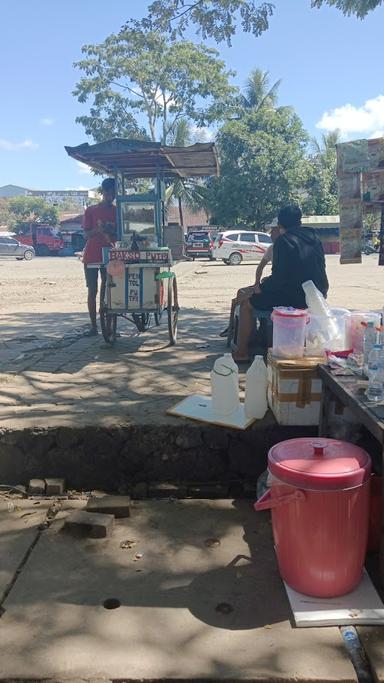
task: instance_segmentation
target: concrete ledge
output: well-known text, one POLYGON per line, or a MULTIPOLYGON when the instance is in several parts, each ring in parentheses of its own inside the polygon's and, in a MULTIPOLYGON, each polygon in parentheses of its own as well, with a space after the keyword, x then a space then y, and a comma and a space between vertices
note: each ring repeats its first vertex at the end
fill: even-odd
MULTIPOLYGON (((90 490, 97 487, 107 491, 132 492, 135 485, 144 483, 150 486, 142 488, 140 497, 145 497, 151 489, 154 496, 153 483, 169 482, 196 485, 213 482, 222 482, 226 485, 247 482, 255 482, 266 466, 268 449, 274 444, 284 439, 316 434, 316 428, 288 427, 278 426, 271 415, 267 414, 264 419, 245 432, 183 421, 171 424, 138 424, 126 426, 106 427, 91 426, 75 428, 63 427, 46 429, 0 430, 0 482, 5 483, 27 483, 31 478, 64 477, 69 488, 90 490)), ((210 497, 205 490, 199 497, 210 497)), ((231 495, 241 495, 241 490, 237 490, 231 495)), ((223 497, 222 490, 217 497, 223 497)))

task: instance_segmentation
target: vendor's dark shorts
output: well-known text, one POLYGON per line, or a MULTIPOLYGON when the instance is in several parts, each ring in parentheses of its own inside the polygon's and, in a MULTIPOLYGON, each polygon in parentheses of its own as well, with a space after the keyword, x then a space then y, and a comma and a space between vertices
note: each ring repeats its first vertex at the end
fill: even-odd
POLYGON ((102 286, 105 284, 106 277, 105 268, 97 268, 93 267, 91 268, 84 264, 84 269, 86 284, 90 294, 91 294, 95 297, 97 296, 98 288, 98 276, 100 271, 101 282, 102 286))
POLYGON ((250 302, 253 308, 257 310, 269 310, 276 306, 275 299, 270 295, 268 296, 262 292, 259 294, 253 293, 250 298, 250 302))

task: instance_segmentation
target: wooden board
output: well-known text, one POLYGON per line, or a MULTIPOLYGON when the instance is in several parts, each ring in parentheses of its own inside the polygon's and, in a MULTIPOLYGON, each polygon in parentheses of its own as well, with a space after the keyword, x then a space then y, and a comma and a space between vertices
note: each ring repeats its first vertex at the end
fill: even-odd
POLYGON ((368 574, 364 569, 364 574, 361 582, 355 591, 347 595, 335 598, 320 599, 301 594, 293 590, 285 583, 286 590, 293 614, 296 626, 301 627, 335 626, 350 625, 384 625, 384 606, 372 583, 368 574))
POLYGON ((255 418, 246 418, 244 411, 244 405, 241 403, 238 412, 228 416, 220 416, 212 412, 211 398, 206 396, 198 395, 193 395, 188 397, 173 407, 167 410, 168 414, 187 418, 199 421, 236 429, 243 430, 247 429, 255 420, 255 418))

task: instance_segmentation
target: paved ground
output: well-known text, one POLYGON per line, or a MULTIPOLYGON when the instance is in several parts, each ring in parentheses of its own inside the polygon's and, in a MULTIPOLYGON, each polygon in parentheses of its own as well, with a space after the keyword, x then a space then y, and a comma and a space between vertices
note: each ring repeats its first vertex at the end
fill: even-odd
MULTIPOLYGON (((128 322, 121 327, 121 336, 114 349, 106 348, 101 338, 87 339, 82 336, 87 322, 86 297, 81 264, 76 258, 37 258, 31 262, 0 262, 0 422, 8 427, 50 426, 63 424, 118 423, 169 421, 175 418, 164 418, 165 410, 176 401, 193 392, 203 393, 209 389, 209 372, 216 356, 225 350, 224 342, 217 337, 217 332, 226 324, 229 300, 238 288, 253 281, 255 266, 250 264, 230 268, 221 263, 202 261, 181 263, 176 266, 181 304, 179 344, 174 348, 169 348, 165 325, 138 336, 128 322)), ((329 301, 338 306, 381 309, 384 299, 384 273, 377 265, 376 255, 364 258, 363 265, 339 266, 337 257, 328 257, 328 272, 331 285, 329 301)))
MULTIPOLYGON (((337 628, 299 630, 292 628, 290 609, 275 563, 268 515, 255 513, 248 503, 235 501, 191 501, 165 501, 139 502, 134 508, 130 519, 117 521, 112 537, 106 541, 74 539, 61 531, 67 510, 60 511, 50 527, 42 532, 36 530, 44 515, 41 505, 25 502, 13 513, 0 514, 0 545, 2 557, 7 557, 6 569, 0 576, 0 594, 8 585, 8 594, 2 605, 4 611, 0 619, 0 679, 45 679, 62 680, 95 679, 142 680, 165 679, 281 681, 330 681, 355 682, 356 677, 337 628), (22 557, 31 547, 32 537, 36 542, 10 591, 9 585, 22 557), (118 599, 121 606, 113 610, 104 609, 103 604, 108 597, 118 599), (137 542, 131 550, 120 549, 120 543, 127 539, 137 542)), ((68 501, 73 505, 83 505, 83 501, 68 501)))

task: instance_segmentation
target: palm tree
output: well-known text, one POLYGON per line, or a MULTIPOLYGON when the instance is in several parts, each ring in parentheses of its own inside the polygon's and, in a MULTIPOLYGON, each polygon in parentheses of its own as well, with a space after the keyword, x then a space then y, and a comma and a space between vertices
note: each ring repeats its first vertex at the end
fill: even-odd
MULTIPOLYGON (((166 207, 170 207, 169 206, 175 198, 178 204, 179 217, 180 225, 184 228, 183 204, 191 208, 196 210, 203 207, 204 202, 204 198, 202 189, 196 181, 179 178, 166 188, 165 197, 166 207)), ((180 119, 177 124, 172 138, 168 144, 181 147, 187 146, 193 142, 193 135, 190 124, 184 119, 180 119)))
POLYGON ((322 136, 320 142, 315 138, 312 139, 311 144, 312 151, 315 157, 325 160, 329 158, 336 155, 336 144, 340 143, 341 135, 340 130, 336 129, 336 130, 325 133, 322 136))
POLYGON ((281 83, 281 79, 275 82, 271 88, 270 85, 270 75, 268 71, 264 71, 260 69, 254 69, 251 72, 247 80, 245 88, 245 94, 242 98, 242 104, 244 108, 259 110, 263 108, 274 108, 277 103, 278 90, 281 83))

